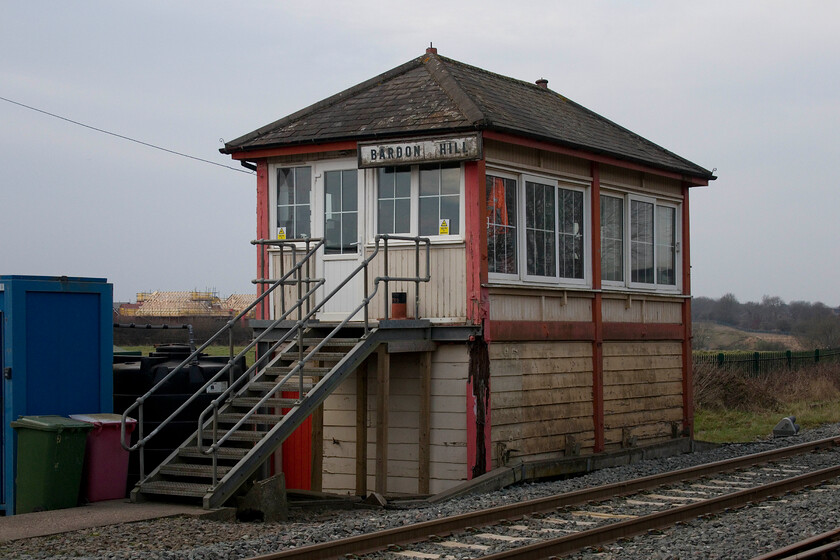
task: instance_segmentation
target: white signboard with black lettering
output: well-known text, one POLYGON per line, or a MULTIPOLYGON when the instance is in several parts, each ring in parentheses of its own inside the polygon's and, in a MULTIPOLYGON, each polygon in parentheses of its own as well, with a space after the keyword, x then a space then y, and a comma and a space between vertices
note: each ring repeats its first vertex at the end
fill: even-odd
POLYGON ((482 158, 482 149, 481 140, 478 134, 472 135, 400 140, 384 143, 359 143, 358 147, 359 161, 358 167, 363 168, 457 161, 478 160, 482 158))

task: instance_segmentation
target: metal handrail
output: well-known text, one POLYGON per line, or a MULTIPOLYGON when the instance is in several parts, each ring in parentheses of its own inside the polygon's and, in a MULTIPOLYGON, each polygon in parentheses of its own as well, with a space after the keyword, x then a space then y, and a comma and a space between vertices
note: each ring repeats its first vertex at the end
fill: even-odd
MULTIPOLYGON (((380 282, 385 284, 385 315, 387 320, 388 283, 395 281, 415 282, 416 289, 415 308, 415 318, 419 318, 419 282, 430 282, 430 239, 421 237, 398 236, 387 234, 380 234, 375 237, 375 246, 373 252, 367 257, 340 283, 304 316, 300 316, 294 326, 273 346, 272 350, 290 338, 293 332, 299 336, 298 348, 299 354, 297 365, 293 368, 265 395, 230 428, 220 438, 218 434, 219 404, 225 400, 221 397, 216 399, 199 415, 197 433, 197 447, 200 452, 212 456, 212 487, 216 486, 218 480, 217 465, 218 452, 222 445, 272 398, 295 375, 299 376, 300 390, 298 397, 298 404, 303 398, 303 378, 304 366, 360 311, 364 308, 364 321, 365 337, 369 334, 368 306, 378 291, 380 282), (336 326, 311 350, 303 357, 303 330, 309 320, 313 316, 352 279, 363 270, 365 295, 361 303, 353 310, 336 326), (388 275, 388 239, 414 242, 416 273, 415 277, 393 277, 388 275), (380 240, 384 241, 384 275, 375 278, 373 292, 369 294, 367 282, 368 265, 375 259, 380 249, 380 240), (208 421, 207 416, 212 412, 213 443, 209 446, 204 447, 204 428, 208 421), (420 276, 420 258, 419 253, 421 242, 426 246, 426 276, 420 276)), ((299 299, 296 306, 300 313, 301 306, 303 299, 299 299)), ((247 386, 241 389, 238 395, 247 390, 247 386)), ((232 387, 225 393, 229 395, 232 387)), ((309 299, 308 292, 305 299, 309 299)))
MULTIPOLYGON (((144 449, 147 442, 155 436, 213 383, 223 375, 229 371, 231 376, 230 385, 234 384, 233 373, 233 364, 254 347, 270 330, 266 331, 256 338, 243 350, 234 357, 232 329, 234 325, 254 308, 265 300, 279 287, 290 283, 288 279, 298 272, 297 284, 301 283, 300 271, 309 261, 324 244, 324 239, 310 239, 306 238, 272 242, 273 243, 306 243, 307 250, 299 262, 261 294, 248 306, 225 324, 222 328, 201 345, 150 389, 127 408, 122 415, 120 441, 122 447, 129 451, 140 449, 140 478, 144 480, 144 449), (228 363, 161 423, 148 435, 143 435, 144 415, 144 403, 169 380, 187 365, 198 359, 204 349, 205 349, 227 331, 230 335, 230 353, 228 363), (138 410, 138 442, 133 446, 126 442, 126 425, 129 414, 136 409, 138 410)), ((287 314, 272 323, 272 328, 285 319, 287 314)), ((320 284, 308 291, 314 293, 320 284)), ((251 244, 266 243, 262 240, 251 244)), ((253 367, 247 371, 252 372, 253 367)))

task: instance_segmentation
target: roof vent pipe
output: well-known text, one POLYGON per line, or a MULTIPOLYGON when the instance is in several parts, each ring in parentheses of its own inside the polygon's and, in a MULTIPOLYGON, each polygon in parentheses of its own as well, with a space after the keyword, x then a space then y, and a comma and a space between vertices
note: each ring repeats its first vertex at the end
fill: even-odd
POLYGON ((430 46, 426 49, 426 53, 429 54, 436 54, 438 53, 437 49, 433 47, 432 43, 430 41, 430 46))
POLYGON ((540 87, 544 89, 547 89, 548 84, 548 80, 544 78, 539 78, 535 83, 540 87))

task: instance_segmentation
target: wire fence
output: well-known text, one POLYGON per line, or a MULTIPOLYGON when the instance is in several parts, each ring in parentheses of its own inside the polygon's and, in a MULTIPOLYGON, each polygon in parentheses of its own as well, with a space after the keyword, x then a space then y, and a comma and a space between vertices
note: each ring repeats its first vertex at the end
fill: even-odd
POLYGON ((773 372, 798 370, 803 368, 840 362, 840 347, 831 349, 818 349, 810 351, 731 351, 725 352, 693 351, 693 367, 703 366, 742 372, 755 376, 773 372))

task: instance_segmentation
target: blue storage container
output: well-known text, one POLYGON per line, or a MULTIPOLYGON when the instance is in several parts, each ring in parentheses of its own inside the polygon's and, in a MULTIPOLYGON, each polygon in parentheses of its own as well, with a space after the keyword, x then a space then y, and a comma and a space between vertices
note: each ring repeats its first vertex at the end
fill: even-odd
POLYGON ((0 433, 0 454, 2 461, 0 472, 0 510, 9 515, 14 513, 15 465, 16 435, 10 424, 21 416, 48 415, 67 416, 72 413, 113 413, 112 395, 113 391, 112 365, 113 353, 113 288, 104 278, 21 276, 0 276, 0 370, 3 374, 0 392, 2 429, 0 433))

